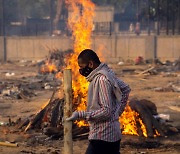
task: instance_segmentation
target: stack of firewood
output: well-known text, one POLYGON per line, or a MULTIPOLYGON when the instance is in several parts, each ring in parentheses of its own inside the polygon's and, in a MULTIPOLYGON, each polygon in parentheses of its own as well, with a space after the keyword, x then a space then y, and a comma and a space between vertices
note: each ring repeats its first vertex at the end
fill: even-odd
MULTIPOLYGON (((34 115, 21 121, 17 124, 17 128, 23 130, 21 131, 27 132, 31 130, 39 130, 43 131, 44 134, 52 138, 63 138, 63 115, 64 99, 54 99, 53 101, 54 94, 55 96, 55 90, 51 98, 45 107, 41 108, 39 112, 38 112, 34 115)), ((75 124, 73 124, 72 130, 73 138, 76 139, 83 139, 87 138, 89 129, 88 127, 79 127, 75 124)))

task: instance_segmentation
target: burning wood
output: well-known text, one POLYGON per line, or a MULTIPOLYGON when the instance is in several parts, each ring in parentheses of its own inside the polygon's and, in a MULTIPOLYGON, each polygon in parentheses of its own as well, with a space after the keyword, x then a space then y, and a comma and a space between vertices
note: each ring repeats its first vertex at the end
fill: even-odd
POLYGON ((46 74, 50 73, 55 74, 63 70, 61 69, 66 66, 66 62, 65 61, 68 56, 72 53, 72 50, 62 51, 61 51, 57 49, 53 49, 55 50, 50 50, 46 60, 42 62, 41 63, 39 70, 39 73, 42 74, 46 74))
POLYGON ((158 122, 153 116, 153 115, 157 115, 157 109, 155 105, 155 104, 150 101, 146 100, 131 100, 129 103, 130 107, 135 111, 138 113, 139 118, 141 118, 143 123, 144 123, 146 131, 147 131, 147 137, 154 137, 154 135, 163 136, 164 136, 164 134, 159 123, 158 122))
MULTIPOLYGON (((48 114, 52 113, 50 112, 49 111, 51 107, 53 110, 53 111, 57 111, 53 108, 57 108, 57 104, 60 106, 60 105, 59 101, 58 103, 55 103, 58 101, 53 101, 54 96, 57 90, 55 89, 53 92, 53 93, 48 103, 36 114, 34 118, 30 121, 25 129, 25 132, 32 128, 36 127, 39 128, 41 127, 42 123, 47 122, 49 122, 48 120, 50 120, 50 124, 51 125, 55 124, 54 123, 54 121, 51 121, 52 119, 51 120, 49 119, 48 114)), ((63 100, 59 100, 62 102, 63 102, 63 100)), ((54 117, 53 115, 52 118, 54 117)), ((58 118, 58 115, 57 116, 58 118)))

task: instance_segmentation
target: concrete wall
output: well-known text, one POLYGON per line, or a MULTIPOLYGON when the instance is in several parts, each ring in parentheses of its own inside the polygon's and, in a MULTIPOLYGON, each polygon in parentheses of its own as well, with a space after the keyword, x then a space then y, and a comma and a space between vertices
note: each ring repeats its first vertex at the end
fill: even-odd
POLYGON ((162 60, 171 60, 178 59, 180 56, 180 36, 173 36, 173 37, 171 36, 167 37, 169 36, 164 37, 160 36, 157 39, 157 58, 161 59, 162 60))
MULTIPOLYGON (((180 58, 180 36, 172 36, 166 37, 158 36, 160 37, 150 36, 119 36, 113 35, 111 36, 97 35, 92 37, 92 47, 104 61, 113 62, 118 62, 122 60, 134 59, 138 56, 142 56, 145 59, 152 59, 156 57, 162 60, 174 60, 180 58)), ((71 38, 67 37, 7 37, 6 41, 7 43, 6 47, 7 51, 7 60, 18 60, 25 59, 29 60, 42 59, 48 55, 49 49, 58 49, 63 50, 72 49, 72 42, 71 38)), ((0 60, 4 59, 3 58, 3 40, 0 36, 0 60)))
POLYGON ((99 48, 103 48, 101 52, 106 61, 113 62, 117 62, 123 60, 134 59, 138 56, 141 56, 145 58, 146 59, 152 59, 154 58, 155 48, 154 49, 155 43, 155 38, 152 36, 145 36, 147 37, 142 36, 136 37, 138 36, 105 36, 107 37, 101 36, 96 36, 94 37, 93 38, 93 49, 96 49, 94 50, 99 51, 99 48))
POLYGON ((114 20, 114 7, 110 6, 96 6, 95 9, 95 15, 93 21, 96 22, 113 22, 114 20))
POLYGON ((7 59, 9 60, 28 59, 41 59, 45 57, 49 53, 49 49, 57 49, 66 50, 72 48, 70 45, 72 41, 69 38, 65 37, 60 37, 56 38, 50 37, 8 37, 7 40, 7 59))

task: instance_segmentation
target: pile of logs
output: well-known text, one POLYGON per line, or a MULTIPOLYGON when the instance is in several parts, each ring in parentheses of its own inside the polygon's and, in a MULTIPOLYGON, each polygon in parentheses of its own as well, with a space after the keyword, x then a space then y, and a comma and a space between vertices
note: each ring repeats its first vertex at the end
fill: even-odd
MULTIPOLYGON (((23 130, 21 131, 27 132, 31 130, 39 130, 43 131, 43 133, 53 139, 62 138, 63 138, 64 134, 63 133, 63 115, 64 99, 53 99, 56 91, 55 89, 54 91, 51 98, 45 107, 41 108, 39 112, 38 112, 34 115, 33 116, 23 120, 24 121, 20 121, 17 125, 17 128, 23 130)), ((79 127, 75 124, 74 123, 72 129, 73 139, 83 139, 87 138, 89 130, 89 128, 87 127, 79 127)))
MULTIPOLYGON (((158 115, 157 110, 157 108, 155 104, 154 103, 150 101, 145 99, 139 100, 135 98, 131 100, 130 99, 129 105, 133 111, 136 111, 139 115, 139 117, 142 121, 146 128, 147 133, 147 137, 153 138, 155 134, 156 136, 158 131, 158 136, 162 136, 161 137, 176 133, 178 133, 178 129, 170 125, 165 122, 160 122, 161 119, 159 118, 160 119, 154 118, 158 115)), ((143 133, 139 133, 140 131, 137 132, 140 134, 142 134, 143 133)), ((138 126, 137 127, 138 129, 138 126)))
MULTIPOLYGON (((62 138, 63 138, 64 134, 63 133, 63 117, 64 99, 53 99, 56 91, 55 89, 52 96, 47 105, 43 108, 36 114, 33 116, 28 118, 23 121, 19 122, 18 127, 18 129, 20 129, 24 131, 24 132, 28 132, 30 130, 39 130, 43 132, 46 135, 53 139, 62 138)), ((154 137, 155 133, 155 130, 157 130, 159 134, 159 136, 164 136, 169 134, 166 133, 170 131, 168 130, 172 130, 172 126, 162 125, 155 117, 154 119, 154 115, 157 115, 157 109, 154 103, 148 100, 143 99, 145 100, 132 99, 131 101, 130 99, 129 106, 130 106, 132 110, 136 111, 139 115, 139 117, 145 125, 147 133, 147 137, 154 137)), ((79 127, 75 124, 73 124, 72 129, 73 140, 74 139, 87 139, 89 128, 87 127, 79 127)), ((142 132, 138 132, 141 137, 142 132)))

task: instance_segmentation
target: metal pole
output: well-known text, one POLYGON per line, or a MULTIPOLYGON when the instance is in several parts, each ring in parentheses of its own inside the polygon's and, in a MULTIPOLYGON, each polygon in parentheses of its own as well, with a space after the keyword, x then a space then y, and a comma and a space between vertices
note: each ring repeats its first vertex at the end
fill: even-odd
POLYGON ((180 0, 178 2, 178 33, 180 36, 180 0))
POLYGON ((168 0, 166 0, 166 34, 169 35, 169 24, 168 26, 169 18, 169 5, 168 0))
POLYGON ((49 35, 51 36, 53 32, 53 1, 55 0, 50 0, 50 28, 49 35))
POLYGON ((159 19, 160 21, 159 16, 159 0, 157 0, 157 5, 156 3, 157 7, 156 5, 157 17, 157 35, 159 35, 159 19))
POLYGON ((172 13, 172 35, 176 34, 175 33, 175 13, 174 8, 175 10, 174 6, 175 8, 174 4, 174 0, 172 0, 172 9, 171 7, 172 13))
POLYGON ((109 30, 110 37, 112 34, 112 22, 110 22, 109 25, 110 25, 109 30))
POLYGON ((137 11, 136 9, 137 17, 137 22, 139 22, 139 0, 137 0, 137 11))
POLYGON ((150 0, 148 0, 148 35, 150 35, 150 0))
POLYGON ((3 52, 4 56, 3 59, 5 63, 7 61, 6 48, 6 38, 5 25, 5 2, 6 1, 2 0, 2 30, 3 42, 3 46, 4 54, 3 52))

